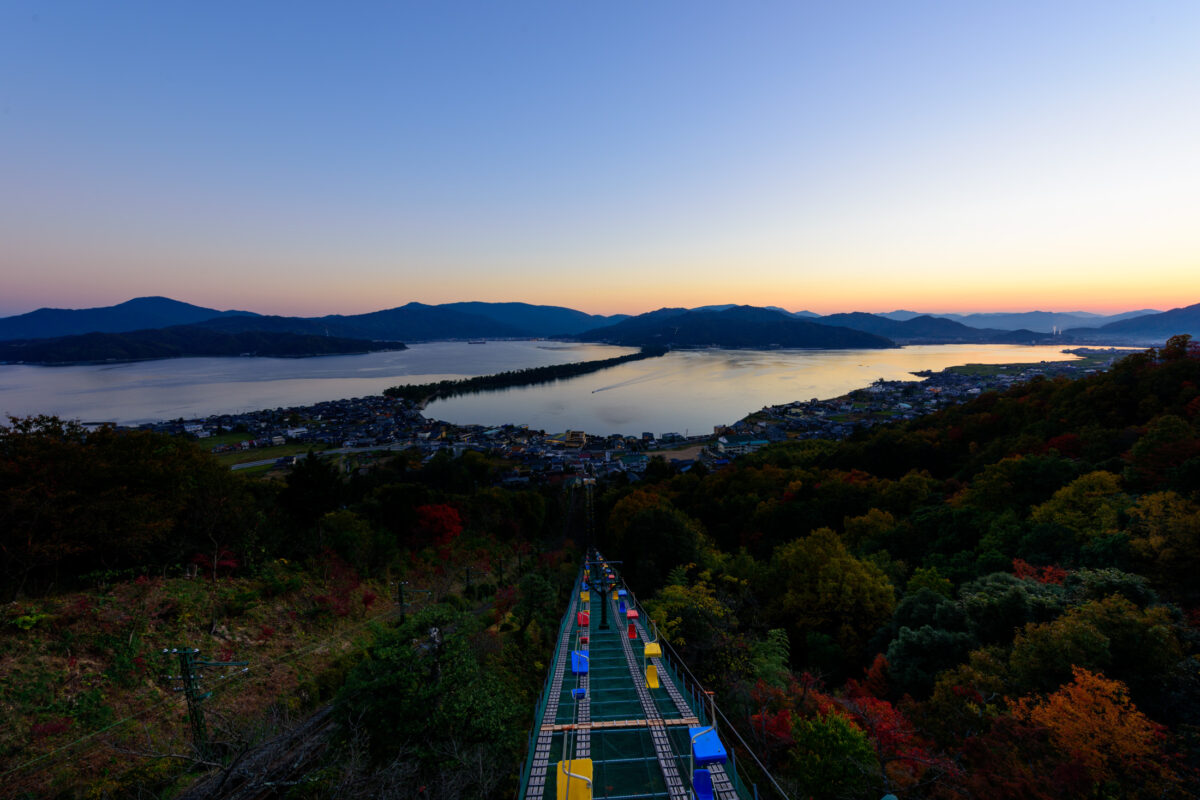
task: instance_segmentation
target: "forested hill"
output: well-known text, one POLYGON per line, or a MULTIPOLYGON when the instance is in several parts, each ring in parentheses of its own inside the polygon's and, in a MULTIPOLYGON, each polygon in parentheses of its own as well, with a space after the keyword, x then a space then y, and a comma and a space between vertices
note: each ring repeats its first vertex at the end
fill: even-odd
POLYGON ((1002 330, 975 328, 953 320, 929 315, 918 316, 902 321, 893 320, 883 316, 859 312, 827 315, 818 320, 821 324, 844 327, 886 337, 896 342, 904 344, 991 343, 1022 344, 1051 343, 1062 340, 1049 335, 1022 329, 1016 330, 1002 330))
POLYGON ((0 342, 0 362, 39 364, 62 364, 160 359, 188 356, 237 356, 242 355, 292 357, 357 353, 404 349, 403 343, 256 330, 228 333, 193 325, 184 325, 165 328, 117 333, 93 333, 59 338, 0 342))
POLYGON ((113 306, 84 309, 43 308, 23 314, 0 318, 0 340, 52 338, 96 332, 112 333, 191 324, 215 318, 233 316, 253 317, 258 315, 245 311, 222 311, 198 306, 163 297, 138 297, 113 306))
POLYGON ((737 306, 719 311, 690 311, 664 309, 624 320, 615 324, 591 330, 573 337, 585 341, 596 341, 631 346, 658 346, 756 348, 772 347, 837 349, 842 348, 886 348, 897 346, 885 337, 833 325, 824 325, 799 319, 783 312, 747 306, 737 306))

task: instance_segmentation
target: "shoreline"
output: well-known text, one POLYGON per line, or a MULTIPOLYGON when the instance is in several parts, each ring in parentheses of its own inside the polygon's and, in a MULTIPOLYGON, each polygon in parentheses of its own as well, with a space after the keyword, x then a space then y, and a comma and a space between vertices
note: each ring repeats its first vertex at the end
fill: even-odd
MULTIPOLYGON (((187 366, 167 367, 142 375, 136 372, 129 378, 117 379, 116 389, 107 390, 113 379, 103 377, 104 373, 81 372, 79 378, 69 378, 65 384, 56 379, 44 388, 37 376, 41 371, 30 371, 28 379, 19 386, 22 393, 12 395, 15 402, 8 405, 18 417, 48 413, 67 419, 84 419, 110 422, 125 427, 160 425, 187 420, 195 423, 218 418, 267 418, 272 410, 295 409, 304 417, 305 410, 330 403, 340 403, 352 407, 367 398, 379 398, 381 380, 374 381, 374 386, 358 386, 354 375, 326 370, 314 376, 309 387, 303 391, 264 391, 249 389, 242 398, 234 385, 244 381, 256 384, 305 380, 307 368, 289 370, 282 362, 263 378, 252 372, 258 367, 238 366, 239 362, 250 364, 246 359, 217 358, 228 365, 212 376, 198 376, 194 390, 189 385, 188 392, 204 393, 209 382, 215 386, 227 383, 236 391, 212 396, 213 404, 192 402, 192 395, 182 394, 176 387, 191 380, 187 366), (66 400, 74 396, 87 396, 97 380, 103 381, 94 403, 65 402, 63 410, 49 409, 38 399, 56 396, 60 391, 66 400), (147 390, 153 392, 150 401, 133 407, 119 403, 128 391, 140 393, 147 390), (203 405, 218 405, 218 410, 204 410, 203 405)), ((671 402, 678 403, 680 411, 686 411, 680 419, 671 414, 662 391, 645 396, 637 395, 638 402, 645 402, 646 419, 620 428, 632 435, 648 429, 659 431, 689 428, 693 431, 712 431, 714 426, 729 426, 755 412, 755 393, 769 402, 782 403, 810 396, 834 398, 867 388, 877 374, 916 385, 928 370, 904 369, 906 359, 881 362, 877 373, 868 363, 868 370, 856 369, 852 359, 845 364, 847 380, 829 380, 825 362, 810 362, 803 358, 794 365, 781 367, 770 360, 771 369, 802 370, 794 374, 810 374, 817 385, 811 386, 812 391, 781 383, 783 393, 764 384, 768 391, 754 390, 742 386, 735 374, 729 374, 729 379, 712 385, 721 387, 714 399, 705 400, 707 412, 697 415, 688 400, 687 386, 681 386, 671 402)), ((918 348, 912 362, 914 367, 927 363, 930 367, 963 371, 974 359, 1006 358, 1005 365, 1021 365, 1025 368, 1040 368, 1050 364, 1070 364, 1079 362, 1078 353, 1068 354, 1069 361, 1059 361, 1058 354, 1067 352, 1065 348, 1037 348, 1031 351, 1024 348, 1003 348, 1003 352, 974 353, 974 348, 953 347, 945 351, 940 348, 918 348)), ((475 424, 492 427, 512 422, 534 422, 540 428, 552 431, 573 428, 604 433, 613 430, 601 420, 593 419, 595 411, 586 405, 577 423, 560 415, 545 419, 530 420, 519 407, 510 408, 501 404, 498 414, 458 414, 450 424, 465 426, 475 424)), ((1132 351, 1126 350, 1087 348, 1080 351, 1108 357, 1115 357, 1132 351)), ((474 404, 476 412, 491 406, 489 399, 482 395, 474 404)), ((427 411, 429 407, 437 408, 431 397, 418 404, 418 410, 427 411)), ((1012 372, 985 363, 984 369, 990 372, 1012 372)), ((569 376, 560 376, 556 380, 548 382, 546 391, 559 392, 551 385, 569 376)), ((420 365, 428 373, 440 368, 431 364, 420 365)), ((357 412, 350 411, 343 415, 347 420, 357 418, 357 412)), ((746 363, 757 370, 764 368, 755 360, 746 363)), ((506 391, 513 387, 497 386, 496 391, 506 391)), ((441 358, 457 358, 448 351, 441 358)), ((510 357, 500 363, 512 363, 514 359, 510 357)), ((764 355, 773 356, 774 351, 764 351, 764 355)), ((510 374, 519 374, 522 370, 512 370, 510 374)), ((177 358, 165 363, 180 363, 177 358)), ((450 359, 446 365, 457 363, 450 359)), ((481 376, 490 379, 494 374, 481 376)), ((676 390, 673 384, 668 392, 676 390)))

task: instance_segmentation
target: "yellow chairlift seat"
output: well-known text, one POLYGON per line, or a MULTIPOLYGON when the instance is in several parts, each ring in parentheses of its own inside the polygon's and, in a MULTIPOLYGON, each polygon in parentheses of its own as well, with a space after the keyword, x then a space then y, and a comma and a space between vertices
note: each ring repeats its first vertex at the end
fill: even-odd
POLYGON ((662 652, 661 645, 657 642, 647 642, 644 647, 644 657, 649 658, 662 657, 662 652))
POLYGON ((559 761, 557 765, 556 784, 556 800, 592 800, 593 761, 589 758, 559 761))
POLYGON ((646 681, 646 688, 651 689, 657 689, 660 685, 656 666, 652 664, 646 667, 645 677, 646 681))

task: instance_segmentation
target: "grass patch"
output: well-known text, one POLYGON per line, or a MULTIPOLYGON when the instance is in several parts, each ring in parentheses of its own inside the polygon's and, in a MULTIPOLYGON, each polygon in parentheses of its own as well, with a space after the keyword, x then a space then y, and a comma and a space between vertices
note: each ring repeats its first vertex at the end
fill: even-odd
POLYGON ((1030 363, 982 364, 969 364, 947 367, 944 372, 975 377, 994 377, 1006 375, 1017 376, 1029 369, 1055 369, 1066 366, 1076 369, 1104 368, 1112 357, 1110 353, 1109 354, 1086 355, 1070 361, 1054 361, 1030 363))
POLYGON ((290 444, 215 454, 217 461, 223 465, 228 466, 267 459, 273 459, 288 456, 304 456, 310 448, 315 452, 324 452, 329 446, 320 442, 319 444, 290 444))
POLYGON ((1013 364, 968 364, 948 367, 944 370, 948 373, 976 377, 995 377, 1005 375, 1017 376, 1029 368, 1043 367, 1043 364, 1031 363, 1015 363, 1013 364))

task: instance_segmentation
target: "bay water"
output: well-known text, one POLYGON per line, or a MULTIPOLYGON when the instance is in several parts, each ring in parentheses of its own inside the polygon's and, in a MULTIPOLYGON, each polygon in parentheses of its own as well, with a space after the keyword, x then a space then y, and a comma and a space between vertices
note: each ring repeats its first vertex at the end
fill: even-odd
MULTIPOLYGON (((425 416, 460 424, 524 424, 547 431, 583 430, 593 434, 706 433, 768 405, 837 396, 877 380, 917 380, 911 373, 961 364, 1057 361, 1074 359, 1054 346, 980 345, 933 345, 884 350, 682 350, 553 383, 468 395, 431 403, 425 416)), ((635 351, 614 346, 540 341, 490 341, 484 344, 445 342, 415 344, 403 351, 297 359, 249 358, 189 358, 116 364, 51 367, 0 364, 0 415, 48 414, 89 422, 137 423, 312 404, 323 401, 379 394, 390 386, 475 376, 531 367, 607 358, 635 351)))

